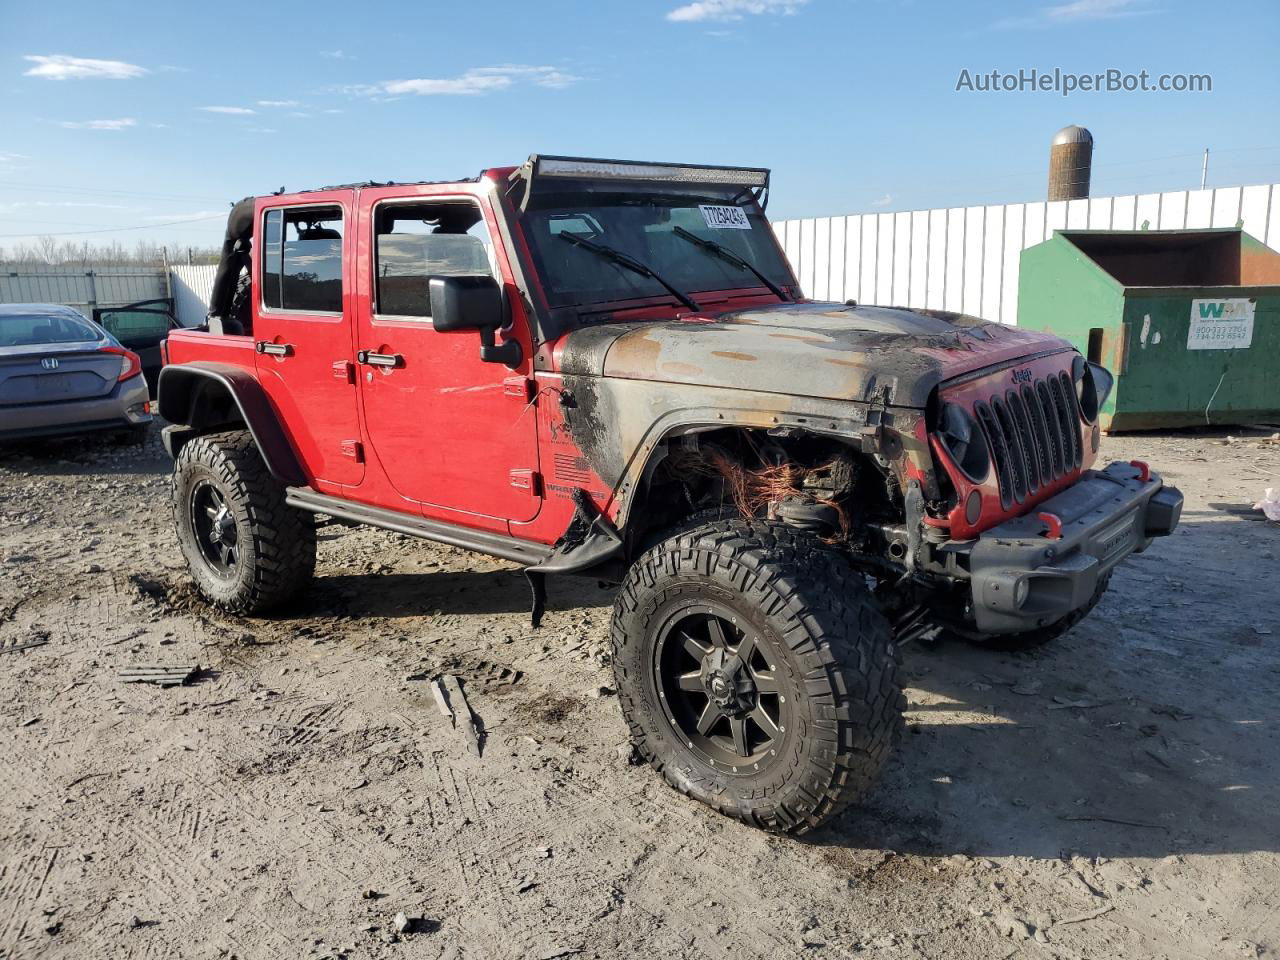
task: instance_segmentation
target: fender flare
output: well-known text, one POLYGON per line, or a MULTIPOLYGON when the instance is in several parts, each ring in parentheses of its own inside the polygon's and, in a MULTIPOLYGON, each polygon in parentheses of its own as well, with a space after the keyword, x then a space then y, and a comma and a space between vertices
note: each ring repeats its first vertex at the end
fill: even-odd
POLYGON ((164 444, 171 456, 176 457, 183 443, 202 429, 226 424, 226 417, 214 417, 200 404, 210 391, 228 398, 249 430, 271 474, 286 486, 305 486, 308 482, 299 457, 264 389, 251 372, 234 365, 212 362, 191 362, 164 367, 160 372, 157 389, 157 408, 159 415, 173 425, 164 430, 164 444))

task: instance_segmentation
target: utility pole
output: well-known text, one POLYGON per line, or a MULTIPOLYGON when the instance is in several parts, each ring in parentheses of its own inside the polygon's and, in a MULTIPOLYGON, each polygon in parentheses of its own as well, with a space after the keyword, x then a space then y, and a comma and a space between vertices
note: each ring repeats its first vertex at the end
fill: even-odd
POLYGON ((1207 179, 1207 174, 1209 158, 1209 148, 1206 147, 1204 151, 1202 166, 1202 171, 1201 175, 1200 188, 1202 190, 1206 189, 1207 179))

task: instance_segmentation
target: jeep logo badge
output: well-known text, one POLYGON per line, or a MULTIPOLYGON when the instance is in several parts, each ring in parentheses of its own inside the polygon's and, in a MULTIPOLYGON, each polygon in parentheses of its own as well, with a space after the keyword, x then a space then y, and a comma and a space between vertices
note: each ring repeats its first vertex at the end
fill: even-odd
POLYGON ((1015 369, 1011 372, 1014 383, 1030 383, 1032 380, 1032 373, 1028 367, 1023 369, 1015 369))
POLYGON ((59 362, 57 358, 51 357, 47 357, 41 359, 41 366, 47 370, 53 370, 59 368, 59 362))

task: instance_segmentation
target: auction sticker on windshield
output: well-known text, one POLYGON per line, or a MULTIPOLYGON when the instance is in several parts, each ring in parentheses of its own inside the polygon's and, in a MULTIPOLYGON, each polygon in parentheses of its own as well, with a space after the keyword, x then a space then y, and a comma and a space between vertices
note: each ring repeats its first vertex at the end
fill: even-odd
POLYGON ((1233 349, 1248 348, 1252 341, 1255 311, 1255 301, 1245 298, 1233 298, 1220 300, 1198 299, 1192 300, 1187 346, 1187 350, 1214 349, 1233 349))
POLYGON ((740 207, 734 206, 712 205, 699 205, 707 227, 713 229, 751 229, 751 225, 745 212, 740 207))

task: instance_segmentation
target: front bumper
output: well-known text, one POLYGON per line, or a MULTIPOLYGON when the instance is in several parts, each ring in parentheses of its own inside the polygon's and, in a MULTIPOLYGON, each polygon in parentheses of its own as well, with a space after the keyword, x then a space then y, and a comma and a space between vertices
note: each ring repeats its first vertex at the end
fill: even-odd
POLYGON ((49 403, 0 407, 0 440, 7 440, 80 434, 106 430, 120 430, 151 421, 152 415, 145 410, 150 397, 144 377, 140 374, 116 385, 106 396, 49 403))
POLYGON ((1152 472, 1144 482, 1142 467, 1114 462, 1101 471, 1086 471, 1075 485, 1030 509, 1029 513, 985 531, 967 546, 972 612, 975 627, 980 633, 994 634, 1020 632, 1051 624, 1089 603, 1101 579, 1131 553, 1144 551, 1154 537, 1170 535, 1180 521, 1183 495, 1152 472), (1061 520, 1061 539, 1048 539, 1045 512, 1061 520))

